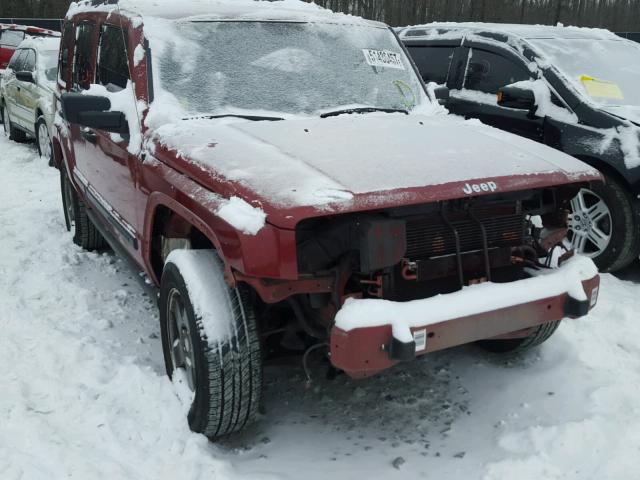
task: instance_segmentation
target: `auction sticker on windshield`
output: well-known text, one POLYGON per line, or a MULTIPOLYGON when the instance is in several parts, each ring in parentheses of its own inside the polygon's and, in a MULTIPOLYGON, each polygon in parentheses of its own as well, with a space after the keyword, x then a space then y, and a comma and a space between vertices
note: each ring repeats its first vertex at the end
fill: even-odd
POLYGON ((380 50, 362 49, 367 62, 370 66, 377 67, 391 68, 405 70, 401 55, 395 52, 386 50, 380 50))

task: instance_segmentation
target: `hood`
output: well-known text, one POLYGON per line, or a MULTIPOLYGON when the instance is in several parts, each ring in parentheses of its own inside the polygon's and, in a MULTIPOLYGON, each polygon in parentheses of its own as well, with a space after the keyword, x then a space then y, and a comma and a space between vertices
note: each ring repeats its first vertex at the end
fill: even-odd
POLYGON ((155 142, 171 152, 177 169, 179 163, 194 164, 208 172, 208 187, 219 192, 221 184, 233 184, 233 194, 262 207, 267 214, 267 221, 285 228, 293 227, 302 218, 328 214, 423 203, 601 179, 599 173, 580 161, 551 148, 481 124, 448 115, 427 116, 395 114, 369 114, 365 115, 346 115, 327 119, 311 118, 271 122, 257 122, 226 120, 188 120, 161 127, 154 132, 155 142))
POLYGON ((599 106, 602 110, 618 117, 626 119, 640 126, 640 107, 630 106, 599 106))

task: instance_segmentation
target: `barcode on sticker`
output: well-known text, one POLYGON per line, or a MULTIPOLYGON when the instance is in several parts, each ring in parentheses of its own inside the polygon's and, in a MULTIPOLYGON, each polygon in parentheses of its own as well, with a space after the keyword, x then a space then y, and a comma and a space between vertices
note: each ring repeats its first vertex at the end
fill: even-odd
POLYGON ((382 67, 405 70, 405 68, 400 53, 386 50, 380 50, 362 49, 366 60, 369 65, 375 67, 382 67))
POLYGON ((592 308, 596 305, 598 298, 599 291, 599 287, 595 287, 592 291, 590 303, 590 307, 592 308))
POLYGON ((426 349, 426 343, 427 335, 426 328, 422 330, 414 331, 413 333, 413 337, 415 345, 415 351, 418 352, 426 349))

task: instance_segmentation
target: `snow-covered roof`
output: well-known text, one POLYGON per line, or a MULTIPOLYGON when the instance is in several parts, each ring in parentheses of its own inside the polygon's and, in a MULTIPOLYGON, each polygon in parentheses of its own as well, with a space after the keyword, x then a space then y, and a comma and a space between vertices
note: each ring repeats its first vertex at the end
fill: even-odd
POLYGON ((562 26, 515 24, 487 23, 480 23, 464 22, 460 23, 452 22, 441 22, 422 25, 410 26, 401 30, 401 36, 412 36, 410 38, 419 38, 421 35, 415 35, 417 30, 429 30, 438 29, 452 31, 460 30, 471 31, 475 33, 484 32, 493 32, 528 39, 559 38, 569 39, 620 40, 624 40, 608 30, 593 28, 585 28, 569 26, 562 26), (415 34, 408 35, 411 31, 415 34))
POLYGON ((84 0, 76 3, 72 3, 67 14, 67 19, 81 12, 96 11, 105 11, 110 12, 118 9, 145 17, 156 17, 168 19, 190 19, 202 21, 272 21, 295 22, 323 22, 330 23, 363 24, 384 27, 384 24, 341 13, 336 13, 312 3, 298 0, 183 0, 176 4, 175 0, 124 0, 104 2, 93 0, 84 0))
POLYGON ((28 37, 19 44, 18 48, 33 48, 34 50, 47 51, 55 51, 59 50, 60 44, 60 38, 56 37, 28 37))
POLYGON ((55 31, 27 25, 13 24, 0 23, 0 30, 8 30, 23 31, 28 34, 32 33, 57 37, 61 37, 61 33, 55 31))

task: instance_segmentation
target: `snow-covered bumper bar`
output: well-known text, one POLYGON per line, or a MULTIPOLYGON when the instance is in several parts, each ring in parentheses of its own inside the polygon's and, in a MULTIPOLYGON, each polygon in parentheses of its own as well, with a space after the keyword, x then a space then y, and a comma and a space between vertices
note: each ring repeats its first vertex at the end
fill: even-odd
POLYGON ((567 318, 577 318, 585 315, 596 305, 600 280, 596 267, 589 258, 573 257, 557 269, 529 271, 531 278, 508 283, 487 283, 471 286, 455 293, 402 303, 375 299, 348 299, 337 315, 331 334, 331 362, 352 377, 366 377, 406 360, 434 351, 488 338, 516 338, 526 336, 529 329, 538 325, 567 318))

